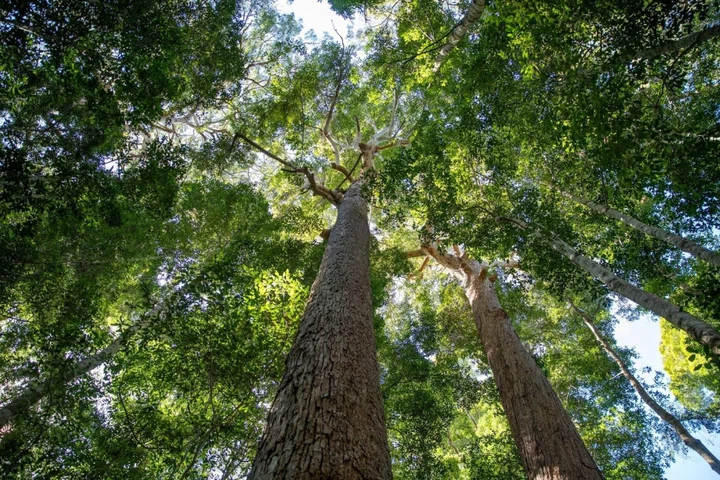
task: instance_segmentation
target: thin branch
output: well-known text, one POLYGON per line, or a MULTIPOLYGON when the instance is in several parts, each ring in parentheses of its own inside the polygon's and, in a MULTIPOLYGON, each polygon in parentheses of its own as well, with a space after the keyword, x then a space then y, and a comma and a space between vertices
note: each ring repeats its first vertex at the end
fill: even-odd
MULTIPOLYGON (((349 172, 351 177, 354 172, 359 164, 359 163, 363 156, 363 155, 362 151, 358 156, 358 157, 355 163, 352 168, 349 172)), ((341 181, 335 189, 336 190, 340 189, 344 183, 349 179, 346 177, 341 181)))
POLYGON ((350 172, 345 167, 338 163, 333 162, 331 165, 332 168, 342 173, 350 183, 354 182, 353 178, 350 172))
POLYGON ((428 265, 431 258, 430 256, 426 256, 420 268, 415 273, 410 275, 409 278, 413 279, 416 278, 421 281, 423 277, 423 273, 425 269, 428 265))
MULTIPOLYGON (((291 163, 272 153, 267 150, 240 132, 235 132, 235 138, 239 138, 243 140, 257 150, 269 157, 277 161, 286 167, 293 172, 298 173, 304 173, 303 170, 297 167, 291 163)), ((235 141, 233 138, 233 145, 235 141)))
POLYGON ((338 205, 342 200, 341 194, 330 190, 321 183, 317 182, 314 175, 308 167, 298 167, 276 155, 270 152, 255 142, 239 132, 235 132, 235 137, 240 138, 253 147, 264 154, 280 163, 286 167, 283 171, 300 174, 306 176, 306 187, 316 195, 324 197, 334 205, 338 205))

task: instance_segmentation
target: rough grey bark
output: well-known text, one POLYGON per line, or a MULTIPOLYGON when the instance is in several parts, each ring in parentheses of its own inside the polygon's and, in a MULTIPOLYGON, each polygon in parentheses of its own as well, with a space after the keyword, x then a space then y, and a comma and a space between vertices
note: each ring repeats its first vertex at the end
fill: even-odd
POLYGON ((500 305, 492 283, 474 274, 466 284, 466 293, 470 301, 475 322, 497 385, 500 392, 503 405, 528 478, 532 480, 557 480, 602 479, 602 474, 587 450, 572 421, 562 405, 547 379, 522 344, 514 331, 507 315, 500 305))
POLYGON ((482 14, 485 8, 485 4, 484 0, 474 0, 467 11, 460 23, 454 28, 449 36, 447 43, 441 48, 435 60, 434 65, 433 72, 437 72, 447 57, 465 35, 469 27, 476 23, 482 14))
POLYGON ((606 352, 615 362, 620 368, 622 373, 631 384, 640 397, 658 416, 672 427, 687 447, 690 448, 700 455, 710 466, 713 471, 720 474, 720 461, 707 448, 702 442, 694 437, 682 424, 677 418, 657 403, 648 393, 633 374, 625 363, 617 354, 611 346, 605 339, 592 322, 588 314, 575 305, 571 301, 570 304, 579 315, 606 352))
POLYGON ((24 413, 52 391, 91 371, 109 360, 126 345, 129 340, 139 331, 146 327, 152 320, 158 316, 162 307, 160 302, 140 318, 136 323, 129 327, 110 344, 95 354, 85 358, 68 367, 61 376, 42 381, 30 381, 23 391, 0 409, 0 427, 4 426, 20 415, 24 413))
POLYGON ((714 354, 720 354, 720 332, 705 322, 688 313, 683 311, 677 306, 657 296, 647 292, 633 285, 619 277, 605 267, 587 257, 580 254, 566 243, 555 237, 551 237, 549 240, 553 248, 564 255, 575 264, 602 282, 615 292, 627 298, 664 318, 674 325, 683 330, 702 344, 708 346, 714 354))
MULTIPOLYGON (((525 348, 514 330, 507 314, 501 306, 495 292, 493 283, 485 278, 487 271, 476 261, 463 256, 442 254, 433 246, 426 246, 419 251, 429 255, 439 263, 452 271, 461 279, 472 310, 480 339, 483 344, 511 429, 525 472, 530 480, 588 480, 603 479, 602 474, 585 446, 570 417, 562 405, 549 382, 525 348)), ((408 256, 417 256, 414 251, 408 256)))
POLYGON ((298 333, 286 362, 286 371, 276 394, 249 478, 253 480, 278 479, 391 479, 391 469, 375 348, 370 289, 369 264, 370 235, 367 217, 367 204, 360 192, 360 182, 356 182, 348 191, 339 207, 337 221, 331 232, 319 272, 312 289, 298 333))
POLYGON ((618 220, 648 235, 671 244, 680 249, 692 255, 716 266, 720 266, 720 254, 699 245, 693 241, 684 237, 666 231, 666 230, 648 225, 628 215, 613 209, 609 206, 600 204, 565 193, 565 195, 577 202, 586 206, 596 212, 618 220))
POLYGON ((678 51, 689 48, 720 35, 720 24, 699 31, 688 35, 678 40, 666 43, 662 45, 642 51, 632 56, 631 59, 651 59, 669 53, 678 51))

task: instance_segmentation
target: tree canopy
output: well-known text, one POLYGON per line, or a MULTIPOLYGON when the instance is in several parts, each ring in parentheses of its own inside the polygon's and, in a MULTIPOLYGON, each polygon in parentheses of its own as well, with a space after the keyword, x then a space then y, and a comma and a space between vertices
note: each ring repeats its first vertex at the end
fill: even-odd
POLYGON ((303 34, 299 21, 261 0, 12 1, 0 8, 0 470, 5 478, 247 478, 339 208, 350 186, 360 183, 370 210, 370 283, 380 382, 393 474, 396 479, 525 479, 524 466, 463 287, 440 255, 477 262, 483 280, 489 278, 518 338, 548 381, 606 479, 658 479, 684 445, 672 428, 649 409, 583 320, 580 308, 630 371, 637 354, 618 346, 612 332, 620 317, 659 316, 667 382, 643 386, 654 400, 690 428, 717 432, 720 412, 720 236, 720 46, 717 1, 461 1, 455 2, 334 0, 328 3, 339 15, 355 19, 355 30, 303 34))

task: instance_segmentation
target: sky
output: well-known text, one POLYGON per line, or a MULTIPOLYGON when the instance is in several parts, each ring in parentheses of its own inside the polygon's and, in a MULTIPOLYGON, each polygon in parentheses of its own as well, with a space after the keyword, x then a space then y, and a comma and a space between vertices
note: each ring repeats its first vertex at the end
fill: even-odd
POLYGON ((321 2, 317 0, 296 0, 291 3, 282 0, 277 3, 277 9, 283 13, 293 13, 295 17, 302 20, 303 28, 303 33, 313 30, 320 38, 324 32, 334 36, 333 24, 340 34, 345 35, 350 24, 347 20, 336 14, 331 10, 326 2, 321 2))
MULTIPOLYGON (((639 356, 635 363, 635 370, 642 378, 651 379, 654 374, 648 374, 644 376, 640 373, 645 366, 650 367, 654 371, 664 372, 661 356, 659 352, 660 338, 659 322, 648 315, 644 315, 633 323, 621 317, 616 328, 615 337, 619 345, 629 348, 634 348, 639 356)), ((313 30, 319 37, 325 32, 335 36, 333 26, 342 35, 346 34, 349 22, 333 12, 326 3, 315 0, 295 0, 290 4, 284 1, 278 2, 278 9, 284 13, 292 13, 302 21, 303 33, 313 30)), ((674 463, 665 473, 667 480, 717 480, 717 476, 697 453, 689 451, 687 455, 678 454, 674 463)), ((720 435, 708 435, 704 432, 693 432, 716 456, 720 456, 720 435)), ((362 26, 357 19, 355 27, 362 26)))
MULTIPOLYGON (((659 351, 660 339, 660 331, 659 322, 649 315, 642 315, 640 319, 631 322, 621 317, 615 331, 615 337, 619 345, 629 348, 634 348, 639 357, 635 362, 635 371, 638 376, 648 381, 652 378, 653 374, 641 374, 643 367, 650 367, 655 371, 664 372, 661 355, 659 351)), ((717 480, 717 476, 700 456, 693 451, 689 451, 687 455, 678 454, 675 461, 665 473, 667 480, 717 480)), ((720 435, 708 435, 704 432, 693 431, 692 433, 710 449, 716 456, 720 457, 720 435)))

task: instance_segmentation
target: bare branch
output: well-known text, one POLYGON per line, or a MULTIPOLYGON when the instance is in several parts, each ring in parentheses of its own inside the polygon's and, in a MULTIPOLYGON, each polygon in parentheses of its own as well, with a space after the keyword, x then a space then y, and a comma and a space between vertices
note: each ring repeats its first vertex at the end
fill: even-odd
POLYGON ((235 137, 240 138, 253 147, 271 158, 277 161, 287 168, 282 170, 291 173, 301 174, 306 177, 308 189, 312 191, 313 193, 326 199, 336 206, 340 204, 342 200, 342 194, 331 190, 316 181, 315 176, 308 167, 298 167, 265 149, 255 142, 239 132, 236 132, 235 137))
POLYGON ((338 163, 334 162, 330 164, 332 168, 344 174, 346 178, 350 183, 354 182, 353 178, 350 172, 345 167, 338 163))
POLYGON ((342 200, 341 196, 337 192, 333 192, 322 184, 317 182, 314 175, 307 167, 303 167, 298 173, 304 174, 308 182, 310 190, 315 194, 324 198, 334 205, 339 205, 342 200))
MULTIPOLYGON (((302 170, 291 163, 272 153, 267 150, 240 132, 235 132, 235 138, 239 138, 241 139, 254 148, 269 157, 277 161, 295 173, 306 173, 302 170)), ((233 142, 234 145, 234 139, 233 142)))
POLYGON ((423 276, 423 273, 429 262, 431 258, 432 257, 426 256, 421 266, 417 271, 416 273, 409 275, 410 280, 411 279, 415 279, 422 280, 423 276))
POLYGON ((343 51, 345 50, 345 44, 344 39, 340 33, 338 31, 335 26, 333 21, 331 19, 331 25, 333 29, 338 36, 340 38, 343 51))

